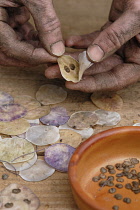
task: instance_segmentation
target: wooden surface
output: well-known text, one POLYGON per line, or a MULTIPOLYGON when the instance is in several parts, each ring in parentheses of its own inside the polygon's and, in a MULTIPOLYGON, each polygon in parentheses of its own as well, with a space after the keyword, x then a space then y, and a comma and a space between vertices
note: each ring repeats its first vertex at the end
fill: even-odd
MULTIPOLYGON (((62 29, 65 37, 71 34, 82 34, 91 32, 96 29, 100 28, 100 27, 106 20, 110 5, 111 0, 76 0, 78 1, 70 0, 61 0, 57 1, 54 2, 63 25, 62 29)), ((8 172, 2 167, 0 169, 0 176, 5 173, 9 174, 8 180, 4 180, 0 179, 0 190, 11 183, 20 183, 29 187, 39 198, 41 202, 40 210, 76 210, 77 208, 72 196, 67 174, 63 173, 55 172, 51 177, 44 181, 40 182, 27 182, 23 180, 18 176, 16 176, 8 172)), ((0 68, 0 89, 9 93, 14 96, 24 94, 34 96, 36 92, 40 86, 47 83, 51 83, 61 85, 65 85, 60 80, 56 80, 50 81, 43 76, 45 67, 41 66, 34 68, 30 69, 24 68, 0 68)), ((119 126, 133 125, 133 122, 140 122, 140 112, 139 114, 140 106, 140 82, 134 85, 117 93, 123 98, 124 102, 124 106, 120 112, 122 119, 119 126)), ((68 91, 68 97, 65 102, 58 105, 66 107, 69 112, 72 113, 75 111, 84 110, 93 110, 98 109, 90 102, 90 94, 83 93, 76 91, 68 91)), ((96 127, 95 134, 103 130, 109 129, 109 127, 96 127)))

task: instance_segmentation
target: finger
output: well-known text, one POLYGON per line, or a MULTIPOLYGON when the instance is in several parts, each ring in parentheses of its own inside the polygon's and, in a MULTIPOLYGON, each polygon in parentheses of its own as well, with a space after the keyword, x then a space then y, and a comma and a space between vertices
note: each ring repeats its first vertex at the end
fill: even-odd
POLYGON ((0 22, 0 29, 1 27, 0 34, 0 41, 1 51, 5 53, 8 57, 11 57, 22 61, 27 63, 34 64, 39 64, 49 62, 56 62, 56 58, 47 53, 43 48, 36 48, 32 45, 26 42, 18 40, 16 35, 12 28, 7 24, 3 22, 0 22))
POLYGON ((23 67, 29 67, 34 66, 29 64, 28 64, 15 59, 9 57, 4 54, 5 53, 0 52, 0 65, 3 66, 8 66, 23 67))
POLYGON ((108 58, 107 58, 99 63, 94 63, 94 65, 93 65, 88 69, 84 72, 84 76, 89 76, 93 75, 98 74, 109 71, 115 67, 123 63, 123 61, 121 57, 115 54, 113 55, 108 58))
POLYGON ((59 66, 58 65, 54 65, 49 67, 45 70, 45 76, 49 79, 53 79, 57 78, 62 79, 63 78, 60 72, 59 66))
POLYGON ((65 42, 67 47, 71 47, 79 49, 80 47, 80 49, 84 49, 88 48, 88 46, 96 39, 99 34, 101 32, 98 31, 88 34, 76 36, 71 36, 67 39, 66 40, 65 42))
POLYGON ((108 57, 116 51, 125 43, 137 34, 138 34, 140 30, 139 25, 139 16, 134 12, 130 13, 129 11, 127 12, 126 12, 117 20, 111 25, 103 31, 100 34, 89 47, 87 51, 87 53, 90 59, 95 62, 99 62, 107 57, 108 57), (130 20, 131 18, 131 22, 130 20))
POLYGON ((36 0, 28 4, 28 2, 27 1, 27 6, 29 9, 34 19, 37 30, 38 30, 39 36, 40 39, 43 44, 44 48, 50 53, 56 56, 60 56, 64 54, 65 50, 65 46, 64 45, 60 27, 60 22, 55 12, 52 2, 52 0, 44 0, 40 1, 36 0))
POLYGON ((18 7, 20 6, 16 3, 15 3, 11 0, 0 0, 0 7, 18 7))
POLYGON ((66 82, 66 86, 68 89, 77 90, 85 92, 92 92, 90 93, 97 91, 114 91, 119 90, 140 80, 140 67, 139 65, 127 64, 122 64, 124 65, 119 65, 116 67, 111 71, 104 73, 99 74, 92 76, 88 76, 78 83, 66 82))

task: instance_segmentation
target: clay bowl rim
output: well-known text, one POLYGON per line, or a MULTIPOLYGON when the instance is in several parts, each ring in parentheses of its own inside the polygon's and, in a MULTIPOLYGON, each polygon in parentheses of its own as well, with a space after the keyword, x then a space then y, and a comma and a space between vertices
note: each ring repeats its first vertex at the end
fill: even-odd
POLYGON ((99 209, 99 205, 98 207, 89 196, 84 191, 78 181, 76 177, 76 170, 78 162, 86 150, 92 145, 96 144, 97 141, 102 141, 102 139, 108 136, 110 136, 123 133, 135 132, 140 134, 140 127, 138 126, 125 126, 123 127, 119 127, 110 129, 99 133, 90 137, 77 148, 72 156, 69 164, 68 173, 70 183, 75 193, 81 198, 83 202, 92 208, 97 209, 99 209))

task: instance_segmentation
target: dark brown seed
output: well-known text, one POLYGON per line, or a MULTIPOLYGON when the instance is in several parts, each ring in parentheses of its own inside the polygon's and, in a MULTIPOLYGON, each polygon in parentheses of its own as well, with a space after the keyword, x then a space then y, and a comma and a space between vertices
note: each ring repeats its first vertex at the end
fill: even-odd
POLYGON ((130 179, 135 180, 137 179, 137 175, 132 175, 132 178, 130 179))
POLYGON ((30 200, 26 199, 23 200, 23 201, 28 204, 32 203, 31 202, 30 200))
POLYGON ((128 204, 131 203, 131 199, 129 198, 124 198, 123 201, 124 202, 128 204))
POLYGON ((106 168, 102 167, 100 170, 101 173, 107 173, 107 172, 106 168))
POLYGON ((129 172, 130 170, 131 169, 127 167, 123 169, 123 172, 129 172))
POLYGON ((109 170, 113 170, 114 168, 114 166, 112 165, 108 165, 105 167, 109 170))
POLYGON ((116 174, 116 177, 123 177, 125 175, 123 173, 120 173, 116 174))
POLYGON ((115 185, 114 184, 112 181, 107 181, 107 186, 111 187, 115 185))
POLYGON ((64 70, 68 73, 70 72, 70 70, 68 66, 64 66, 64 70))
POLYGON ((122 178, 117 178, 116 181, 119 182, 124 182, 124 179, 122 178))
POLYGON ((129 161, 125 161, 122 163, 126 165, 124 166, 129 166, 133 164, 129 161))
POLYGON ((120 189, 123 188, 123 185, 121 184, 117 184, 114 186, 120 189))
POLYGON ((116 192, 116 189, 115 188, 111 188, 107 191, 112 194, 116 192))
POLYGON ((133 175, 129 172, 127 176, 128 179, 131 179, 133 175))
POLYGON ((135 165, 130 165, 129 168, 135 168, 135 165))
POLYGON ((116 163, 115 165, 116 169, 122 166, 121 165, 120 163, 116 163))
POLYGON ((110 181, 114 181, 114 177, 112 176, 108 176, 107 180, 110 181))
POLYGON ((2 178, 3 180, 7 180, 9 176, 10 175, 4 174, 3 173, 2 178))
POLYGON ((138 172, 137 175, 138 178, 140 178, 140 172, 138 172))
POLYGON ((132 191, 137 191, 139 188, 140 187, 132 187, 132 191))
POLYGON ((126 189, 132 189, 132 187, 130 183, 127 183, 125 186, 126 189))
POLYGON ((99 184, 100 187, 108 186, 106 185, 108 184, 107 181, 100 181, 99 184))
POLYGON ((130 160, 132 164, 138 164, 139 162, 140 161, 136 158, 131 158, 131 160, 130 160))
POLYGON ((74 70, 76 68, 74 64, 70 64, 69 66, 71 70, 74 70))
POLYGON ((7 203, 3 206, 5 206, 5 208, 9 208, 13 207, 13 203, 7 203))
POLYGON ((133 170, 130 171, 130 173, 132 173, 134 175, 138 174, 137 173, 137 171, 133 169, 133 170))
POLYGON ((13 188, 12 193, 17 194, 21 192, 21 190, 19 189, 14 189, 13 188))
POLYGON ((115 174, 117 172, 113 169, 112 169, 108 171, 110 174, 115 174))
POLYGON ((106 179, 106 175, 105 174, 101 174, 98 176, 102 179, 106 179))
POLYGON ((130 172, 123 172, 124 176, 126 176, 127 177, 129 173, 130 172))
POLYGON ((139 187, 140 183, 139 185, 139 182, 135 181, 132 181, 132 185, 135 187, 139 187))
POLYGON ((118 200, 121 200, 122 199, 122 195, 119 194, 115 194, 114 197, 115 198, 118 200))
POLYGON ((140 193, 140 189, 133 191, 135 194, 139 194, 140 193))
POLYGON ((93 176, 92 181, 97 182, 100 180, 100 177, 98 176, 95 177, 94 178, 93 176))
POLYGON ((119 210, 119 206, 116 206, 116 205, 111 208, 114 210, 119 210))

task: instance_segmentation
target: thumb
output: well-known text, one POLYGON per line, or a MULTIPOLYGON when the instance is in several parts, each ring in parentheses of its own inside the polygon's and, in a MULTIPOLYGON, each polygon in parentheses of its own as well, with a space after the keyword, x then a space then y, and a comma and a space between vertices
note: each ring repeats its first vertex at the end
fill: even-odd
POLYGON ((40 1, 36 0, 32 0, 26 5, 24 5, 28 8, 32 15, 37 29, 40 40, 42 43, 45 49, 51 54, 57 56, 61 56, 65 51, 65 47, 63 41, 62 35, 61 33, 60 22, 56 14, 54 9, 52 0, 42 0, 40 1))
POLYGON ((118 19, 108 27, 99 34, 99 35, 88 48, 87 50, 87 54, 91 60, 95 62, 99 62, 108 57, 116 51, 125 43, 140 32, 139 21, 139 19, 140 17, 133 12, 127 11, 121 15, 119 19, 118 19))

